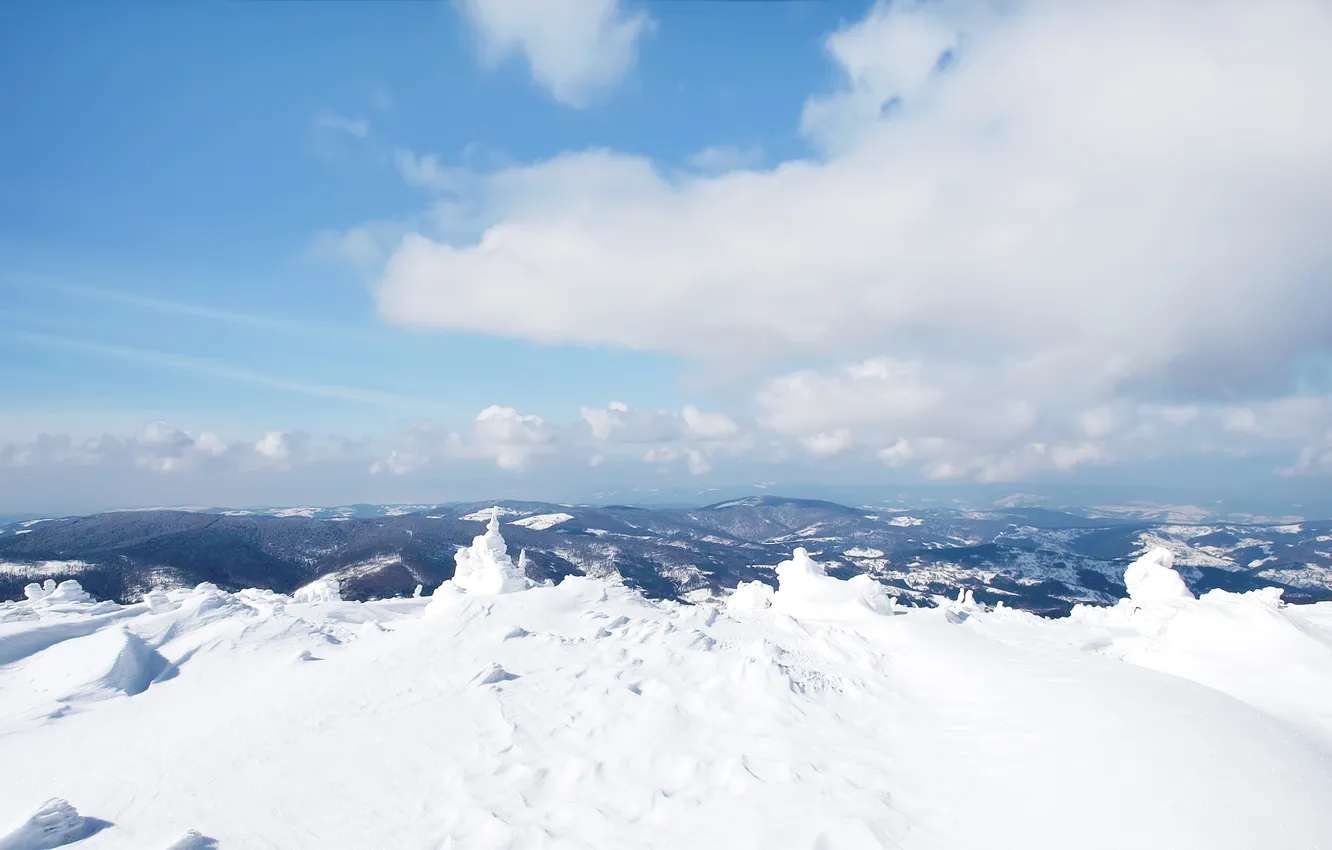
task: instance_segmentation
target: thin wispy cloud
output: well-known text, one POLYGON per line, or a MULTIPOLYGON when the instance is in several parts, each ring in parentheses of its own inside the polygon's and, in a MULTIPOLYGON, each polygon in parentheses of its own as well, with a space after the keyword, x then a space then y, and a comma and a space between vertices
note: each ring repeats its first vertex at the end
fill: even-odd
POLYGON ((8 329, 0 331, 0 337, 39 346, 103 357, 113 357, 126 361, 179 372, 298 393, 310 396, 384 408, 414 411, 432 410, 440 407, 422 400, 375 390, 335 385, 306 382, 237 368, 217 361, 166 352, 91 342, 45 333, 8 329))
POLYGON ((366 138, 370 131, 370 124, 368 120, 364 119, 347 117, 330 110, 325 110, 316 117, 316 125, 322 129, 343 132, 360 139, 366 138))
POLYGON ((53 281, 41 281, 38 285, 45 289, 57 291, 71 295, 120 304, 152 311, 290 334, 325 335, 344 337, 359 333, 355 329, 329 324, 241 312, 129 293, 117 290, 53 281))

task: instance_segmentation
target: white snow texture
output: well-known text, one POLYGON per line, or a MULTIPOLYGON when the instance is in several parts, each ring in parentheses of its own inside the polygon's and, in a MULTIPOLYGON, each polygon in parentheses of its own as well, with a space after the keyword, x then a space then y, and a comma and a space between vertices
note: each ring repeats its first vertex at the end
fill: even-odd
POLYGON ((511 561, 493 513, 487 531, 457 553, 458 575, 427 596, 360 603, 339 600, 336 583, 314 582, 295 598, 257 589, 228 594, 211 585, 154 591, 132 606, 92 600, 76 582, 30 586, 24 599, 0 608, 0 850, 36 850, 68 844, 91 848, 752 848, 944 850, 1054 850, 1328 848, 1332 840, 1332 605, 1286 605, 1275 592, 1189 594, 1165 551, 1151 551, 1125 571, 1129 597, 1113 607, 1081 606, 1059 621, 977 602, 968 592, 929 608, 899 608, 871 578, 838 580, 802 549, 777 567, 778 586, 743 583, 723 606, 649 601, 622 584, 582 577, 534 587, 511 561))

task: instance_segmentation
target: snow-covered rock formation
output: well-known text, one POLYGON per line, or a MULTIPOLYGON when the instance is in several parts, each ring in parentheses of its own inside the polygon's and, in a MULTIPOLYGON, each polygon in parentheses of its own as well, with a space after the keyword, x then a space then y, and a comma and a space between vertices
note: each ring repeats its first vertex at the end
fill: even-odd
POLYGON ((500 531, 499 508, 494 508, 485 533, 474 538, 472 545, 466 548, 460 548, 455 555, 456 569, 452 584, 455 589, 471 594, 496 594, 513 592, 526 589, 533 586, 520 565, 514 564, 507 552, 507 546, 500 531))

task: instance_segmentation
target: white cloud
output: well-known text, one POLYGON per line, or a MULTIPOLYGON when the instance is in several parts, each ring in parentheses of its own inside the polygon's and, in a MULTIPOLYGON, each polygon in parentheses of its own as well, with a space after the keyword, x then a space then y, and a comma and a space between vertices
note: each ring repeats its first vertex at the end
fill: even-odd
POLYGON ((360 118, 351 118, 330 110, 325 110, 318 115, 315 120, 316 126, 324 130, 340 132, 362 140, 370 134, 370 121, 360 118))
POLYGON ((394 153, 394 162, 403 179, 409 184, 441 192, 457 191, 475 181, 470 171, 460 168, 442 166, 437 157, 430 155, 419 156, 407 149, 397 149, 394 153))
POLYGON ((512 407, 490 406, 479 413, 474 424, 472 448, 482 456, 491 457, 500 468, 514 470, 525 468, 534 457, 550 453, 552 449, 553 435, 540 417, 533 414, 521 414, 512 407))
POLYGON ((227 441, 212 432, 190 433, 166 422, 154 421, 143 425, 129 439, 108 435, 77 441, 66 435, 40 434, 29 442, 13 441, 0 447, 0 466, 35 467, 130 467, 154 473, 183 473, 211 469, 266 469, 284 471, 311 460, 317 450, 310 436, 303 432, 267 431, 255 441, 227 441))
POLYGON ((691 435, 704 440, 725 440, 733 438, 739 435, 741 430, 738 424, 726 414, 718 412, 703 412, 693 405, 686 405, 682 410, 682 416, 691 435))
POLYGON ((679 419, 668 412, 658 410, 632 409, 622 402, 612 402, 605 408, 581 408, 579 416, 594 440, 630 443, 648 443, 673 441, 679 437, 681 430, 679 419))
POLYGON ((916 453, 911 443, 904 438, 898 438, 893 444, 878 451, 876 456, 890 467, 897 468, 915 459, 916 453))
POLYGON ((712 470, 712 464, 707 452, 697 448, 683 448, 675 446, 659 446, 648 450, 644 453, 642 458, 645 463, 657 466, 665 470, 671 466, 683 460, 690 475, 697 476, 706 474, 712 470))
POLYGON ((836 429, 802 437, 800 441, 811 454, 818 456, 829 456, 841 453, 850 447, 853 441, 850 431, 846 429, 836 429))
POLYGON ((909 3, 882 3, 873 7, 863 20, 828 37, 825 47, 846 76, 846 88, 832 95, 808 100, 802 116, 802 130, 832 152, 851 150, 861 133, 878 125, 886 108, 896 105, 910 109, 934 81, 943 59, 957 46, 958 32, 929 7, 909 3))
POLYGON ((618 0, 461 0, 460 5, 478 34, 483 62, 492 67, 514 54, 524 55, 534 81, 548 90, 555 99, 569 106, 585 107, 594 95, 616 84, 635 64, 638 40, 654 26, 647 13, 625 11, 618 0))
POLYGON ((737 170, 756 168, 763 162, 762 150, 756 147, 710 146, 698 151, 688 157, 687 162, 690 167, 705 173, 719 173, 737 170))
MULTIPOLYGON (((1322 223, 1332 218, 1332 112, 1320 106, 1332 99, 1332 9, 1320 0, 1288 0, 1266 4, 1221 0, 1204 10, 1189 2, 1059 4, 1034 0, 991 14, 968 4, 883 5, 827 42, 847 81, 842 90, 810 99, 800 126, 825 154, 762 171, 668 178, 639 156, 591 150, 495 171, 475 189, 485 231, 479 238, 445 241, 409 234, 389 262, 377 289, 381 313, 391 321, 570 343, 602 344, 704 357, 862 357, 884 350, 897 362, 953 360, 978 373, 976 384, 1016 363, 1043 361, 1047 378, 1077 391, 1089 409, 1131 397, 1234 394, 1275 387, 1293 358, 1326 349, 1332 294, 1323 284, 1332 262, 1322 223), (1281 327, 1281 334, 1253 334, 1255 327, 1281 327)), ((928 404, 934 388, 925 384, 907 404, 928 404)))

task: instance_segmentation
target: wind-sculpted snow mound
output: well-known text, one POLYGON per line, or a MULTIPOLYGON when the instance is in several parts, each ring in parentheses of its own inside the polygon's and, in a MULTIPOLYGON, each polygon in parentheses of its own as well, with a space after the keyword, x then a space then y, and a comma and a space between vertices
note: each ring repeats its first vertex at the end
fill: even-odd
POLYGON ((294 602, 311 603, 319 603, 338 602, 342 601, 339 582, 333 578, 326 577, 317 580, 293 592, 292 598, 294 602))
POLYGON ((1146 553, 1127 568, 1124 575, 1125 584, 1131 601, 1139 607, 1167 604, 1180 600, 1195 598, 1179 574, 1173 568, 1174 554, 1165 548, 1157 547, 1146 553))
POLYGON ((804 548, 796 548, 791 559, 776 566, 779 587, 772 600, 773 610, 792 616, 817 619, 855 619, 892 613, 893 601, 880 584, 867 575, 859 575, 847 580, 840 580, 826 575, 824 567, 813 560, 804 548))
POLYGON ((0 631, 0 759, 22 770, 0 770, 0 825, 20 824, 52 796, 115 819, 96 834, 96 847, 472 848, 689 847, 1059 850, 1317 848, 1332 834, 1332 681, 1332 606, 1286 606, 1270 594, 1216 594, 1090 609, 1062 621, 982 605, 964 595, 932 609, 894 609, 862 581, 839 581, 801 550, 779 568, 780 587, 742 585, 724 608, 647 601, 626 587, 577 576, 550 587, 516 581, 516 567, 487 530, 459 559, 477 581, 447 582, 430 597, 363 603, 332 600, 307 605, 268 591, 223 592, 212 586, 152 592, 138 604, 12 602, 0 631))
POLYGON ((500 531, 498 507, 492 511, 485 534, 475 537, 471 547, 459 549, 455 555, 456 569, 452 582, 453 587, 466 593, 487 595, 513 592, 529 588, 532 583, 525 574, 521 566, 513 563, 507 552, 507 547, 500 531))
POLYGON ((804 548, 795 548, 792 559, 779 564, 775 569, 779 585, 776 591, 759 581, 741 583, 726 601, 728 609, 734 611, 752 611, 768 609, 794 617, 817 620, 850 621, 894 613, 895 602, 878 582, 864 574, 845 580, 828 576, 823 565, 815 562, 804 548))

